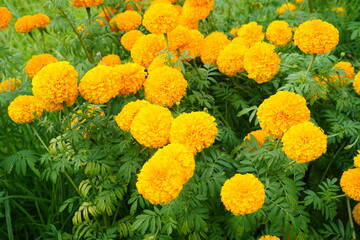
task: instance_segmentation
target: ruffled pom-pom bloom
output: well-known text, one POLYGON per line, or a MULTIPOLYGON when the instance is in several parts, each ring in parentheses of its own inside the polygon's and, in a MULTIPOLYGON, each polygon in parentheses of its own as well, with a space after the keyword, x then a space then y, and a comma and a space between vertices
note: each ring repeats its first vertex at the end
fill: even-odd
POLYGON ((115 32, 119 31, 117 30, 124 31, 128 31, 137 29, 141 24, 142 20, 142 18, 140 14, 134 11, 128 10, 126 11, 118 14, 113 17, 110 21, 111 30, 115 32))
POLYGON ((11 20, 11 16, 12 16, 10 11, 5 7, 0 7, 0 30, 5 28, 9 25, 11 20))
POLYGON ((0 94, 6 92, 4 91, 9 91, 14 92, 16 88, 17 88, 21 85, 22 81, 20 79, 14 78, 9 78, 11 79, 6 79, 6 80, 0 83, 0 94))
POLYGON ((360 73, 357 73, 354 78, 353 86, 356 93, 360 95, 360 73))
POLYGON ((344 172, 340 180, 340 185, 342 189, 342 190, 347 196, 356 201, 360 201, 360 168, 354 168, 344 172))
POLYGON ((43 111, 42 103, 36 97, 27 95, 21 95, 16 98, 12 101, 8 107, 8 112, 9 116, 15 123, 19 123, 20 124, 33 122, 33 121, 41 116, 43 111))
POLYGON ((121 64, 121 60, 119 56, 114 54, 109 54, 111 55, 108 55, 102 58, 103 59, 99 61, 98 64, 99 65, 112 66, 119 65, 121 64))
POLYGON ((130 132, 129 131, 134 118, 139 111, 144 107, 149 105, 151 104, 147 101, 143 100, 135 100, 137 101, 127 103, 123 108, 119 114, 115 117, 115 120, 118 126, 124 131, 130 132))
POLYGON ((144 35, 141 31, 137 30, 132 30, 126 33, 122 36, 120 41, 124 48, 130 51, 135 43, 140 37, 144 35))
POLYGON ((105 1, 103 0, 71 0, 70 3, 72 5, 78 8, 87 8, 99 5, 105 1))
POLYGON ((147 35, 141 36, 135 43, 132 48, 131 51, 131 56, 135 63, 137 63, 142 66, 146 68, 150 65, 158 53, 160 51, 166 47, 166 44, 165 39, 163 35, 149 34, 147 35))
POLYGON ((288 11, 291 11, 292 12, 297 10, 297 8, 294 4, 290 3, 286 3, 284 4, 277 9, 277 13, 280 15, 288 11))
POLYGON ((354 208, 352 212, 352 214, 353 218, 358 225, 360 225, 360 203, 357 203, 354 208))
POLYGON ((286 45, 291 41, 292 37, 292 31, 289 25, 286 21, 274 21, 269 24, 269 25, 266 31, 266 37, 268 41, 277 46, 282 46, 286 45))
POLYGON ((267 235, 261 237, 257 240, 279 240, 281 239, 275 236, 267 235))
MULTIPOLYGON (((266 140, 266 136, 267 138, 269 135, 269 133, 261 129, 260 130, 256 130, 249 133, 244 139, 244 142, 245 140, 249 140, 251 139, 251 135, 254 136, 258 144, 258 147, 261 147, 266 140)), ((245 142, 245 146, 245 147, 249 147, 246 144, 245 142)))
POLYGON ((25 67, 25 73, 27 74, 29 78, 33 78, 42 68, 51 63, 59 62, 58 61, 53 55, 49 54, 40 54, 38 55, 34 55, 27 63, 25 67))
POLYGON ((354 166, 358 168, 360 168, 360 150, 358 150, 358 154, 354 157, 354 166))
POLYGON ((263 27, 255 22, 250 22, 250 23, 242 25, 239 29, 237 33, 238 38, 243 39, 246 43, 248 48, 252 46, 256 43, 261 41, 264 40, 265 35, 262 30, 263 27))
POLYGON ((217 59, 221 50, 225 48, 230 42, 229 38, 224 33, 220 32, 213 32, 205 38, 203 47, 201 53, 201 61, 205 64, 216 64, 217 59))
POLYGON ((349 84, 351 79, 352 81, 355 75, 354 70, 355 72, 354 68, 350 62, 341 61, 336 64, 333 67, 329 77, 329 81, 335 84, 336 85, 345 86, 349 84))
POLYGON ((167 33, 173 30, 177 25, 179 18, 179 13, 177 9, 171 4, 163 3, 158 3, 151 5, 144 15, 143 24, 147 30, 151 32, 151 33, 158 34, 167 33))
POLYGON ((245 53, 246 53, 248 49, 245 45, 241 44, 231 43, 230 44, 226 46, 223 50, 221 50, 216 62, 218 66, 220 72, 228 76, 232 77, 238 74, 239 73, 244 71, 244 61, 245 53))
POLYGON ((118 94, 122 96, 137 92, 137 91, 141 89, 145 81, 147 74, 145 71, 145 68, 140 65, 136 63, 127 63, 125 64, 116 66, 115 69, 118 75, 118 81, 120 85, 120 89, 118 94))

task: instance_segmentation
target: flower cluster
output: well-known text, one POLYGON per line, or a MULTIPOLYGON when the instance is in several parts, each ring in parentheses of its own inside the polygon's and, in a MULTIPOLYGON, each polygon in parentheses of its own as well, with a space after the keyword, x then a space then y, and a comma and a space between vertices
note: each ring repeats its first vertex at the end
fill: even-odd
POLYGON ((358 168, 360 168, 360 150, 358 150, 358 154, 354 157, 354 166, 358 168))
POLYGON ((34 120, 38 118, 42 115, 43 109, 41 101, 37 98, 33 96, 26 95, 22 95, 17 97, 12 101, 8 107, 8 113, 10 118, 15 122, 20 124, 33 122, 34 120))
POLYGON ((21 85, 22 81, 20 79, 14 78, 9 78, 11 79, 6 79, 6 80, 0 83, 0 94, 5 92, 6 91, 10 91, 12 92, 21 85))
POLYGON ((215 64, 221 50, 225 48, 230 42, 230 41, 227 36, 223 33, 219 32, 214 32, 205 37, 205 38, 203 47, 201 53, 201 61, 205 64, 215 64))
POLYGON ((15 30, 20 33, 26 33, 30 32, 35 29, 44 28, 50 23, 50 19, 47 15, 43 14, 37 14, 35 15, 27 15, 20 18, 16 21, 15 26, 15 30))
POLYGON ((352 215, 355 221, 359 226, 360 224, 360 203, 357 203, 352 212, 352 215))
POLYGON ((124 131, 125 131, 129 132, 134 118, 139 111, 143 108, 143 107, 151 105, 148 101, 142 100, 135 100, 137 101, 127 103, 123 108, 119 114, 115 117, 115 120, 118 126, 124 131))
POLYGON ((34 55, 26 64, 25 68, 25 72, 28 76, 29 78, 33 78, 42 68, 51 63, 59 62, 58 61, 53 55, 49 54, 40 54, 38 55, 34 55))

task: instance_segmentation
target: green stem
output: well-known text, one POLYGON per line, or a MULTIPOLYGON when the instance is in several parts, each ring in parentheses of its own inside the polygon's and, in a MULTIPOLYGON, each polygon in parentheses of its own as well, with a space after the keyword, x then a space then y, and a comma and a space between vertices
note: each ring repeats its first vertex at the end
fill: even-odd
MULTIPOLYGON (((345 194, 341 194, 343 195, 339 195, 331 197, 330 199, 335 199, 342 198, 348 196, 345 194)), ((298 204, 303 204, 306 202, 304 201, 298 201, 298 204)))
POLYGON ((349 197, 346 197, 347 207, 349 219, 350 225, 352 232, 352 240, 356 240, 356 235, 355 231, 354 224, 351 211, 351 207, 349 197))
MULTIPOLYGON (((8 198, 5 202, 5 210, 6 222, 8 235, 8 239, 10 240, 14 240, 13 232, 12 228, 11 217, 11 212, 10 207, 9 200, 8 198)), ((6 192, 6 195, 8 195, 8 192, 6 192)))
POLYGON ((46 145, 37 131, 33 125, 31 124, 25 123, 28 124, 33 131, 35 135, 39 140, 47 151, 50 153, 50 151, 48 147, 46 145))
POLYGON ((311 61, 306 72, 305 76, 306 78, 313 65, 315 61, 315 59, 317 55, 318 54, 313 54, 312 57, 311 61))
POLYGON ((47 49, 46 51, 46 41, 45 40, 44 29, 40 28, 39 30, 41 34, 42 38, 43 48, 44 53, 46 53, 47 49))
POLYGON ((12 153, 12 149, 10 143, 10 141, 8 133, 8 127, 7 127, 8 125, 4 118, 4 116, 2 112, 2 107, 0 102, 0 116, 2 124, 2 126, 4 129, 4 134, 5 142, 4 140, 7 149, 7 153, 10 155, 12 153))
POLYGON ((170 50, 170 46, 169 42, 168 35, 167 33, 164 33, 164 35, 166 42, 167 49, 170 50))
POLYGON ((346 143, 345 141, 335 154, 328 165, 324 172, 320 181, 321 182, 323 182, 324 179, 333 162, 336 158, 337 156, 344 147, 346 143))
POLYGON ((313 13, 314 11, 313 5, 313 1, 312 0, 308 0, 308 4, 310 13, 313 13))
POLYGON ((79 190, 78 188, 73 181, 66 171, 63 172, 66 177, 74 188, 79 195, 79 196, 83 196, 82 195, 79 190))
POLYGON ((91 24, 91 8, 89 7, 87 7, 86 10, 88 18, 89 23, 89 27, 91 24))
POLYGON ((52 202, 48 199, 41 198, 29 196, 17 195, 10 195, 12 196, 8 196, 0 198, 0 201, 8 200, 9 199, 28 199, 36 201, 41 201, 52 202))

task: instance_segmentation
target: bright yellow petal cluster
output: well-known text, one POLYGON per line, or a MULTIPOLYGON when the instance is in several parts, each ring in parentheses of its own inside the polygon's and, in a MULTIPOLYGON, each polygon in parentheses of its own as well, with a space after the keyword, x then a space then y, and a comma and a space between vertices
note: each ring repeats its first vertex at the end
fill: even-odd
MULTIPOLYGON (((167 66, 173 67, 178 59, 174 52, 173 52, 168 51, 164 52, 155 57, 153 61, 147 69, 149 73, 155 69, 160 67, 167 66)), ((181 72, 181 68, 179 66, 175 69, 177 69, 181 72)))
POLYGON ((109 54, 111 55, 108 55, 102 58, 103 59, 98 62, 98 65, 113 66, 119 65, 121 64, 121 60, 119 56, 114 54, 109 54))
POLYGON ((266 131, 270 133, 272 136, 281 138, 286 131, 292 126, 310 120, 310 111, 307 107, 305 98, 298 94, 286 91, 278 91, 277 93, 264 100, 262 104, 258 107, 257 115, 261 128, 266 131))
POLYGON ((337 13, 337 16, 345 16, 346 14, 346 10, 342 7, 334 7, 336 8, 331 8, 331 12, 332 11, 337 13))
POLYGON ((170 107, 177 102, 179 102, 186 93, 186 89, 188 84, 181 72, 176 69, 167 66, 163 66, 155 69, 149 73, 149 75, 144 84, 145 98, 151 103, 167 107, 170 107))
POLYGON ((115 97, 118 95, 120 87, 119 76, 119 72, 115 71, 115 67, 99 65, 92 69, 87 72, 82 78, 79 85, 79 90, 82 97, 91 103, 96 104, 100 104, 107 103, 110 99, 115 97))
POLYGON ((170 144, 165 147, 157 151, 144 165, 138 175, 138 179, 136 185, 139 193, 153 204, 166 204, 170 202, 178 196, 182 190, 183 186, 194 173, 195 165, 194 157, 182 144, 170 144))
POLYGON ((120 113, 116 116, 115 115, 115 120, 118 126, 124 131, 130 132, 129 131, 134 118, 139 111, 144 107, 149 105, 151 104, 147 101, 143 100, 135 100, 137 101, 127 103, 123 108, 120 113))
POLYGON ((29 78, 33 78, 42 68, 51 63, 59 62, 58 61, 53 55, 49 54, 40 54, 38 55, 34 55, 27 63, 25 67, 25 71, 29 78))
POLYGON ((244 59, 244 67, 248 74, 248 78, 255 80, 258 84, 263 83, 269 81, 278 73, 280 66, 280 59, 278 55, 274 50, 275 47, 271 44, 263 42, 258 42, 246 52, 244 59))
POLYGON ((339 31, 331 24, 327 22, 320 20, 310 20, 301 24, 296 30, 294 34, 294 44, 299 47, 300 50, 305 53, 316 54, 325 54, 329 52, 334 49, 337 45, 339 41, 339 31))
POLYGON ((228 76, 232 77, 243 71, 244 71, 244 58, 246 51, 247 53, 248 48, 243 44, 230 43, 230 44, 226 46, 223 50, 221 50, 216 62, 218 66, 220 72, 228 76))
POLYGON ((126 33, 122 36, 120 41, 124 48, 130 51, 135 43, 140 37, 144 35, 141 31, 137 30, 132 30, 126 33))
POLYGON ((43 14, 40 13, 40 14, 33 15, 34 28, 36 29, 40 28, 44 28, 50 23, 50 19, 47 15, 43 14))
POLYGON ((210 13, 213 9, 214 5, 214 0, 186 0, 183 6, 183 10, 182 11, 185 16, 190 16, 196 20, 198 20, 205 19, 210 13))
POLYGON ((230 42, 230 41, 227 36, 227 35, 221 32, 213 32, 206 37, 204 41, 201 53, 201 61, 205 64, 216 64, 217 59, 221 50, 225 48, 230 42))
POLYGON ((170 143, 178 143, 183 144, 189 148, 193 154, 195 154, 210 146, 214 143, 216 135, 218 134, 217 124, 214 117, 204 112, 192 112, 190 113, 184 113, 177 117, 173 122, 171 127, 170 138, 170 143))
POLYGON ((6 79, 6 80, 0 83, 0 94, 6 92, 4 91, 9 91, 14 92, 16 88, 17 88, 21 85, 22 81, 20 79, 14 78, 9 78, 11 79, 6 79))
POLYGON ((17 97, 12 101, 8 107, 8 113, 10 118, 15 122, 21 124, 25 123, 29 123, 33 121, 41 116, 43 111, 42 105, 41 103, 36 97, 27 95, 23 95, 17 97))
POLYGON ((163 3, 158 3, 151 5, 144 15, 143 24, 147 30, 151 32, 151 33, 158 34, 167 33, 173 30, 177 25, 179 18, 179 13, 177 9, 171 4, 163 3))
POLYGON ((354 68, 350 62, 341 61, 339 62, 333 66, 332 70, 332 74, 331 72, 330 75, 329 81, 330 81, 335 84, 337 84, 341 86, 347 85, 351 82, 349 81, 354 79, 355 72, 354 68))
POLYGON ((290 158, 294 160, 299 163, 304 163, 309 162, 315 160, 325 153, 327 149, 327 137, 324 133, 322 129, 316 126, 312 122, 307 121, 293 126, 287 131, 284 134, 282 140, 281 140, 283 144, 282 149, 285 154, 290 158))
MULTIPOLYGON (((258 147, 261 147, 266 140, 266 136, 267 138, 269 135, 269 133, 261 129, 260 130, 256 130, 249 133, 244 139, 245 142, 245 140, 249 140, 251 139, 251 135, 253 135, 255 138, 258 144, 258 147)), ((249 147, 247 146, 244 147, 249 147)), ((245 144, 246 145, 246 141, 245 144)))
POLYGON ((301 4, 305 1, 303 0, 296 0, 294 1, 298 4, 301 4))
POLYGON ((198 29, 198 24, 199 20, 193 15, 185 15, 183 11, 182 11, 180 15, 179 22, 178 20, 178 25, 181 25, 186 27, 190 29, 198 29))
POLYGON ((10 11, 5 7, 0 7, 0 30, 5 28, 9 25, 11 20, 11 16, 12 16, 10 11))
POLYGON ((360 73, 357 73, 354 78, 353 86, 356 93, 360 95, 360 73))
POLYGON ((149 34, 147 35, 141 36, 135 43, 132 48, 131 51, 131 56, 135 63, 137 63, 142 66, 146 68, 148 68, 158 53, 160 51, 166 47, 166 43, 165 39, 163 35, 149 34))
POLYGON ((134 138, 142 145, 147 147, 158 148, 162 147, 169 143, 171 125, 174 119, 169 109, 156 105, 151 104, 151 105, 141 108, 134 118, 130 128, 130 131, 134 138))
POLYGON ((38 14, 34 15, 27 15, 20 18, 16 21, 15 26, 15 30, 18 32, 23 33, 27 33, 35 29, 41 28, 45 28, 50 22, 50 18, 47 15, 43 14, 38 14))
POLYGON ((118 94, 122 96, 137 92, 137 91, 141 89, 145 81, 147 74, 145 71, 145 68, 140 65, 136 63, 126 63, 126 64, 115 66, 115 69, 118 75, 118 82, 120 85, 120 89, 118 94))
POLYGON ((254 44, 263 40, 264 40, 265 35, 262 31, 262 26, 257 24, 256 22, 250 22, 250 23, 242 25, 239 29, 237 33, 238 38, 245 40, 249 48, 250 47, 254 45, 254 44))
POLYGON ((184 54, 182 53, 186 50, 188 50, 188 55, 190 55, 194 58, 200 56, 203 47, 204 41, 204 36, 196 29, 190 29, 184 26, 180 25, 178 25, 174 30, 169 33, 169 38, 170 50, 177 52, 177 50, 180 50, 180 54, 184 54))
POLYGON ((128 31, 137 29, 141 24, 142 20, 142 16, 138 13, 136 11, 128 10, 126 11, 118 14, 110 20, 110 25, 112 26, 112 30, 116 32, 119 30, 122 31, 128 31), (117 28, 118 30, 115 29, 117 28))
POLYGON ((99 5, 103 3, 105 1, 103 0, 70 0, 70 4, 78 8, 87 8, 99 5))
POLYGON ((360 224, 360 203, 357 203, 354 208, 352 212, 352 215, 355 221, 359 226, 360 224))
POLYGON ((33 89, 34 96, 38 98, 45 103, 63 104, 65 101, 68 106, 70 106, 73 104, 78 95, 78 91, 77 86, 78 79, 77 78, 78 74, 74 67, 68 63, 70 62, 62 61, 60 62, 51 63, 41 69, 35 76, 32 81, 33 89))
POLYGON ((340 180, 340 185, 342 189, 342 190, 347 196, 356 201, 360 201, 360 168, 354 168, 344 172, 340 180))
POLYGON ((252 174, 249 173, 245 174, 237 174, 232 177, 225 182, 221 189, 221 200, 227 210, 231 212, 235 215, 244 215, 253 213, 259 210, 262 206, 265 200, 265 188, 262 182, 256 177, 252 174))
POLYGON ((277 9, 277 13, 280 15, 286 12, 287 11, 292 11, 292 12, 297 10, 297 8, 294 4, 290 3, 286 3, 284 4, 277 9))
POLYGON ((281 239, 275 236, 267 235, 261 237, 257 240, 279 240, 281 239))
POLYGON ((289 25, 286 21, 274 21, 269 24, 269 25, 266 31, 266 37, 268 41, 277 46, 283 46, 287 44, 291 41, 292 37, 292 31, 289 25))
MULTIPOLYGON (((61 103, 46 103, 42 102, 42 105, 43 109, 47 111, 47 112, 51 112, 58 111, 64 109, 64 105, 61 103)), ((70 105, 69 106, 73 104, 74 103, 69 103, 66 105, 70 105)))
POLYGON ((354 157, 354 166, 358 168, 360 168, 360 150, 358 150, 358 154, 354 157))
POLYGON ((235 37, 239 36, 237 34, 239 30, 239 27, 235 27, 230 30, 230 34, 234 36, 235 37))

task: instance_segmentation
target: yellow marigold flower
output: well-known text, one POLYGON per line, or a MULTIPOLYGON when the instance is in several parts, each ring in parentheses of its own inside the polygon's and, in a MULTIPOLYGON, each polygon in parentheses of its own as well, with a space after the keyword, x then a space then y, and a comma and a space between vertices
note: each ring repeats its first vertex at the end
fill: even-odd
POLYGON ((29 78, 33 78, 41 69, 51 63, 59 62, 58 61, 53 55, 49 54, 40 54, 38 55, 34 55, 27 63, 25 67, 25 72, 28 76, 29 78))
POLYGON ((230 30, 230 34, 234 36, 234 37, 238 37, 238 35, 237 34, 240 28, 241 27, 235 27, 230 30))
POLYGON ((187 16, 191 16, 195 19, 198 20, 205 19, 210 13, 213 9, 214 5, 214 0, 186 0, 183 6, 183 8, 182 13, 187 16))
POLYGON ((189 33, 188 40, 187 44, 180 49, 181 53, 183 53, 187 48, 188 50, 188 54, 192 56, 193 56, 193 58, 201 56, 201 54, 204 44, 205 40, 204 35, 202 35, 200 31, 196 29, 191 29, 189 33))
POLYGON ((20 79, 14 78, 9 78, 11 79, 6 79, 6 80, 0 83, 0 94, 6 92, 4 91, 9 91, 14 92, 16 88, 17 88, 21 85, 22 81, 20 79))
POLYGON ((339 41, 339 31, 331 24, 327 22, 320 20, 310 20, 301 24, 296 30, 294 34, 294 44, 299 47, 300 50, 305 53, 316 54, 325 54, 329 52, 335 48, 339 41))
POLYGON ((350 80, 353 80, 355 72, 354 73, 354 68, 350 62, 341 61, 334 65, 332 69, 332 73, 330 73, 330 77, 329 81, 330 81, 335 84, 338 84, 342 86, 347 85, 350 83, 350 80))
POLYGON ((194 157, 185 147, 180 144, 169 144, 169 145, 157 151, 152 158, 149 159, 144 165, 138 175, 138 179, 136 185, 139 193, 153 204, 167 204, 177 197, 181 191, 183 186, 193 174, 195 167, 194 157))
POLYGON ((268 41, 277 46, 283 46, 287 44, 291 41, 292 37, 292 31, 289 25, 286 21, 274 21, 269 24, 269 25, 266 31, 266 37, 268 41))
POLYGON ((122 36, 120 41, 124 48, 130 51, 135 43, 140 37, 144 35, 141 31, 137 30, 132 30, 126 33, 122 36))
POLYGON ((103 59, 98 62, 98 65, 113 66, 119 65, 121 64, 121 60, 119 56, 114 54, 109 54, 111 55, 108 55, 102 58, 103 59))
POLYGON ((284 4, 277 9, 277 13, 280 15, 286 12, 287 11, 292 11, 292 12, 297 10, 297 8, 294 4, 290 3, 286 3, 284 4))
POLYGON ((130 132, 129 131, 134 118, 139 111, 144 107, 149 105, 151 104, 147 101, 143 100, 135 100, 137 101, 127 103, 123 108, 120 113, 116 116, 115 115, 115 120, 118 126, 124 131, 130 132))
POLYGON ((92 69, 87 72, 82 78, 79 85, 79 91, 82 97, 91 103, 96 104, 100 104, 107 103, 110 99, 115 97, 118 95, 120 87, 119 77, 119 73, 115 69, 115 67, 99 65, 92 69))
POLYGON ((158 53, 160 51, 166 47, 166 44, 165 39, 163 35, 149 34, 147 35, 141 36, 135 43, 132 48, 131 51, 131 56, 135 63, 137 63, 142 66, 146 68, 148 68, 151 63, 158 53))
POLYGON ((175 51, 178 49, 183 48, 188 42, 188 37, 190 33, 190 29, 184 26, 180 25, 178 25, 177 27, 170 32, 169 31, 168 37, 170 48, 170 50, 175 51))
POLYGON ((305 98, 298 94, 286 91, 278 91, 277 93, 264 100, 262 104, 258 107, 257 115, 261 128, 266 131, 271 135, 275 137, 282 137, 283 135, 290 127, 300 123, 305 122, 310 120, 310 111, 307 107, 305 98))
POLYGON ((145 68, 140 65, 136 63, 127 63, 125 64, 116 66, 115 69, 117 73, 118 77, 118 82, 120 85, 120 89, 118 94, 122 96, 127 95, 132 93, 136 93, 139 89, 141 89, 145 81, 147 74, 145 71, 145 68))
POLYGON ((69 107, 73 104, 78 94, 77 84, 78 80, 77 78, 78 74, 74 67, 68 63, 70 62, 62 61, 60 62, 51 63, 41 69, 35 76, 32 81, 33 89, 34 96, 38 98, 45 103, 61 103, 65 102, 69 107))
POLYGON ((354 208, 352 212, 352 215, 355 221, 359 226, 360 224, 360 203, 357 203, 354 208))
POLYGON ((15 30, 20 33, 27 33, 35 29, 34 28, 33 17, 31 15, 27 15, 18 19, 15 23, 15 30))
MULTIPOLYGON (((266 140, 266 136, 267 138, 269 135, 269 133, 261 129, 260 130, 256 130, 249 133, 244 139, 245 142, 245 140, 249 140, 251 139, 251 135, 253 135, 255 138, 258 144, 258 147, 261 147, 266 140)), ((246 147, 248 147, 247 145, 246 147)))
POLYGON ((220 32, 213 32, 205 38, 202 49, 201 54, 201 61, 205 64, 216 64, 217 59, 221 50, 225 48, 230 42, 229 38, 224 33, 220 32))
POLYGON ((171 4, 161 3, 156 3, 158 4, 151 5, 147 11, 145 12, 143 21, 143 25, 146 29, 152 33, 157 34, 167 33, 174 29, 177 25, 179 18, 179 13, 177 9, 171 4))
POLYGON ((294 160, 299 163, 304 163, 309 162, 315 160, 325 153, 327 148, 327 136, 324 134, 322 129, 316 126, 312 123, 307 121, 307 122, 300 123, 289 128, 284 134, 282 140, 281 140, 283 144, 282 149, 285 154, 290 158, 294 160))
POLYGON ((11 20, 11 16, 12 16, 10 11, 5 7, 0 7, 0 30, 5 28, 9 25, 11 20))
POLYGON ((331 12, 332 11, 337 13, 337 16, 345 16, 346 14, 346 10, 342 7, 333 7, 335 8, 331 8, 331 12))
POLYGON ((142 20, 142 16, 138 13, 135 11, 128 10, 126 11, 118 14, 113 17, 110 21, 111 30, 115 32, 119 31, 117 30, 124 31, 128 31, 137 29, 141 24, 142 20))
POLYGON ((262 26, 257 24, 256 22, 250 22, 250 23, 242 25, 239 29, 237 33, 237 36, 242 39, 244 39, 247 43, 249 47, 254 45, 254 44, 263 40, 264 40, 265 35, 262 31, 262 26))
POLYGON ((184 113, 177 117, 173 122, 170 133, 170 142, 183 144, 189 148, 193 154, 195 154, 210 146, 214 143, 216 135, 218 134, 217 124, 214 117, 204 112, 192 112, 190 113, 184 113))
POLYGON ((217 64, 220 72, 228 76, 232 77, 243 71, 244 71, 244 56, 248 49, 245 45, 239 44, 230 43, 230 44, 226 46, 223 50, 221 50, 219 55, 217 59, 217 64))
POLYGON ((70 0, 70 4, 78 8, 87 8, 99 5, 103 3, 105 1, 103 0, 70 0))
MULTIPOLYGON (((161 67, 165 66, 174 67, 175 64, 178 58, 177 57, 174 52, 171 52, 167 51, 155 57, 153 61, 147 69, 149 73, 155 69, 161 67)), ((181 71, 181 69, 179 65, 176 69, 180 71, 181 71)))
POLYGON ((40 28, 44 28, 50 23, 50 19, 47 15, 43 14, 40 13, 40 14, 33 15, 32 18, 33 16, 34 29, 40 28))
POLYGON ((155 69, 149 73, 149 75, 144 84, 144 88, 145 98, 151 103, 163 106, 170 107, 177 102, 179 102, 186 93, 186 89, 188 84, 181 72, 173 68, 167 66, 163 66, 155 69))
POLYGON ((26 95, 22 95, 17 97, 12 101, 8 107, 8 113, 10 118, 16 123, 22 124, 25 123, 29 123, 40 117, 42 114, 43 110, 41 102, 36 98, 33 96, 26 95))
MULTIPOLYGON (((42 103, 42 105, 43 109, 47 111, 47 112, 51 112, 58 111, 64 109, 64 105, 61 103, 45 103, 40 100, 42 103)), ((71 105, 73 104, 68 104, 71 105)))
POLYGON ((340 180, 340 185, 342 189, 342 190, 347 196, 356 201, 360 201, 360 168, 354 168, 344 172, 340 180))
POLYGON ((236 174, 225 182, 221 189, 221 200, 227 210, 231 211, 235 215, 244 215, 253 213, 259 210, 262 206, 265 200, 265 188, 262 182, 256 177, 252 174, 248 173, 246 174, 236 174))
POLYGON ((156 105, 151 104, 151 105, 142 107, 134 118, 130 127, 130 131, 134 138, 142 145, 147 147, 158 148, 162 147, 169 143, 171 125, 174 119, 169 109, 156 105))
POLYGON ((357 73, 354 78, 353 86, 356 93, 360 95, 360 74, 358 73, 357 73))
POLYGON ((198 22, 199 20, 195 17, 191 15, 186 15, 182 12, 180 15, 179 22, 178 20, 178 25, 181 25, 186 27, 190 29, 198 29, 198 22))
POLYGON ((244 59, 244 67, 248 74, 248 78, 255 80, 258 84, 263 83, 269 81, 278 73, 280 66, 280 58, 274 50, 275 47, 271 44, 263 42, 257 43, 246 52, 244 59))
POLYGON ((267 235, 261 237, 257 240, 279 240, 281 239, 275 236, 267 235))
POLYGON ((354 157, 354 166, 358 168, 360 168, 360 150, 358 150, 358 154, 354 157))

